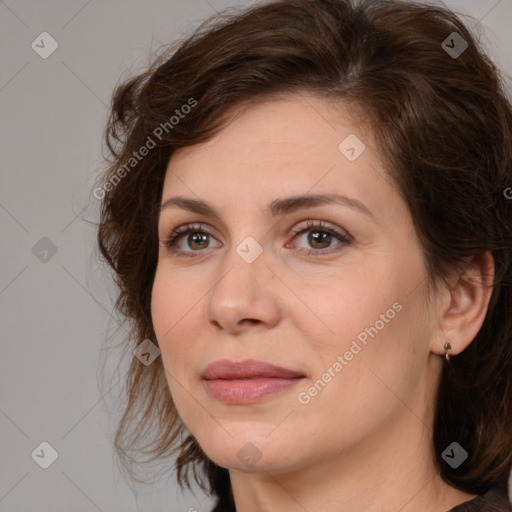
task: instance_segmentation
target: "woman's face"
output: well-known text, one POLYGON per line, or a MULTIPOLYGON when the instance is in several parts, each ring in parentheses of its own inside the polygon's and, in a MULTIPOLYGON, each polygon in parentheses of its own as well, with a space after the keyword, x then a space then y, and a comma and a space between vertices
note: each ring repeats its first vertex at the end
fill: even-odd
POLYGON ((436 316, 428 297, 425 265, 409 211, 386 173, 370 134, 342 109, 308 94, 296 94, 238 109, 238 114, 215 138, 203 144, 182 149, 171 157, 164 185, 159 226, 159 256, 152 297, 152 317, 171 393, 181 418, 206 453, 217 465, 241 471, 288 471, 325 462, 335 457, 370 451, 385 441, 401 442, 399 435, 421 429, 435 387, 441 359, 430 352, 435 343, 443 345, 436 332, 436 316), (168 247, 165 242, 180 227, 178 237, 168 247))

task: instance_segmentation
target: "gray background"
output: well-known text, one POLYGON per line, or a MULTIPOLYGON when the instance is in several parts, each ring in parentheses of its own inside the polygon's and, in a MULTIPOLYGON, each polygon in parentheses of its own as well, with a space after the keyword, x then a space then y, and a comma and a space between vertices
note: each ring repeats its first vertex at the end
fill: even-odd
MULTIPOLYGON (((107 337, 115 332, 117 322, 111 315, 115 292, 95 254, 95 227, 81 219, 98 220, 98 202, 90 192, 102 166, 102 136, 111 93, 118 80, 143 69, 156 47, 188 33, 204 18, 228 6, 247 6, 250 1, 188 0, 156 0, 152 1, 100 0, 60 1, 0 0, 0 108, 1 150, 0 226, 2 239, 0 285, 1 330, 0 387, 0 511, 10 511, 186 511, 193 506, 198 512, 209 510, 212 503, 200 492, 182 495, 172 478, 164 478, 149 487, 130 488, 115 465, 110 440, 117 415, 113 409, 126 363, 113 353, 101 379, 101 364, 107 337), (30 456, 43 440, 49 442, 60 455, 47 470, 40 468, 30 456), (60 45, 51 56, 43 60, 30 45, 43 32, 48 32, 60 45)), ((508 74, 512 74, 511 32, 512 0, 449 0, 447 6, 481 20, 482 39, 489 53, 508 74)), ((108 342, 110 347, 123 336, 121 331, 108 342)))

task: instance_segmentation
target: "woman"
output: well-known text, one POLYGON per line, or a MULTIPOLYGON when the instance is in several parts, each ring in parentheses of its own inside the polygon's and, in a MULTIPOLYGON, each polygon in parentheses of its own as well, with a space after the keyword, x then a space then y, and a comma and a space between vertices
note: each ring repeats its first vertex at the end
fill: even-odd
POLYGON ((133 323, 130 350, 136 349, 127 380, 129 396, 116 439, 117 450, 128 462, 139 451, 148 461, 176 454, 177 481, 188 486, 190 475, 218 500, 214 511, 435 511, 512 510, 505 491, 512 461, 512 231, 512 110, 498 72, 461 21, 447 9, 391 0, 284 0, 261 5, 206 25, 143 73, 116 88, 107 136, 113 160, 95 194, 103 199, 98 239, 102 254, 115 271, 119 311, 133 323))

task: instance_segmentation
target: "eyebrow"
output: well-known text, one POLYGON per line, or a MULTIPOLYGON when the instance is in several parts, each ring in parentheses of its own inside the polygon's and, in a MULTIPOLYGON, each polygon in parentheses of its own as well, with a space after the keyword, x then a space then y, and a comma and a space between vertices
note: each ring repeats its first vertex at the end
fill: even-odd
MULTIPOLYGON (((373 217, 372 212, 359 200, 340 194, 311 194, 273 200, 266 209, 273 218, 279 215, 289 214, 301 209, 311 208, 317 206, 331 204, 339 204, 373 217)), ((180 196, 176 196, 168 199, 161 204, 160 211, 172 207, 178 207, 193 213, 222 218, 214 207, 203 201, 180 196)))

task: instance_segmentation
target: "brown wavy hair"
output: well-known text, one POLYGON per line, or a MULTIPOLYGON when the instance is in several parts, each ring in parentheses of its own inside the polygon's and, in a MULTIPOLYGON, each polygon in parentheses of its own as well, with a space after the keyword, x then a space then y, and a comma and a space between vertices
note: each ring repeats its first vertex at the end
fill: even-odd
MULTIPOLYGON (((482 494, 495 485, 505 489, 512 458, 512 199, 512 108, 500 73, 458 16, 446 8, 394 0, 280 0, 210 18, 189 37, 165 49, 144 72, 119 84, 113 95, 111 112, 105 136, 111 156, 101 184, 102 205, 98 236, 100 253, 110 266, 119 289, 116 309, 132 326, 126 344, 132 349, 144 339, 156 340, 150 312, 150 300, 158 253, 157 223, 166 166, 176 149, 207 141, 223 127, 223 115, 231 107, 271 95, 303 91, 352 107, 371 127, 391 178, 408 205, 432 282, 445 278, 455 265, 490 250, 495 262, 495 281, 486 319, 472 343, 444 366, 437 396, 433 429, 433 454, 443 480, 467 493, 482 494), (455 470, 441 460, 441 452, 455 439, 471 456, 455 470), (445 39, 454 47, 453 32, 457 32, 469 45, 460 56, 449 55, 441 45, 445 39)), ((127 394, 124 412, 114 440, 118 455, 128 465, 174 457, 178 481, 182 487, 191 485, 190 474, 206 492, 219 498, 215 510, 235 511, 228 471, 209 460, 181 421, 170 394, 161 357, 147 367, 134 357, 125 382, 127 394)))

